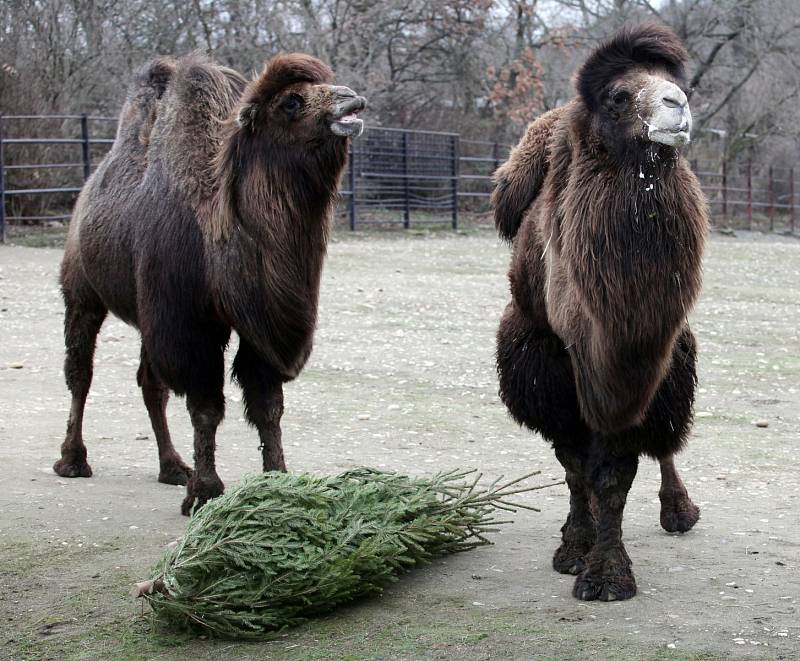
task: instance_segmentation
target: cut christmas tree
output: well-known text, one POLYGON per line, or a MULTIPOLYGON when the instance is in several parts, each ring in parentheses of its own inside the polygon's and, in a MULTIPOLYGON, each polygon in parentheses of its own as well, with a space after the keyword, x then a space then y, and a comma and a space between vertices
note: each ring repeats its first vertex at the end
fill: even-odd
POLYGON ((209 502, 193 516, 181 541, 167 552, 155 568, 150 580, 136 585, 135 594, 147 599, 159 621, 227 638, 263 638, 360 597, 375 594, 408 569, 442 555, 464 551, 489 542, 486 536, 508 521, 494 519, 497 510, 538 509, 507 500, 511 496, 553 485, 520 486, 531 474, 500 485, 498 480, 486 489, 478 489, 479 474, 470 483, 463 480, 472 473, 453 471, 426 478, 415 478, 361 467, 334 477, 319 477, 306 474, 268 472, 250 477, 224 495, 209 502))

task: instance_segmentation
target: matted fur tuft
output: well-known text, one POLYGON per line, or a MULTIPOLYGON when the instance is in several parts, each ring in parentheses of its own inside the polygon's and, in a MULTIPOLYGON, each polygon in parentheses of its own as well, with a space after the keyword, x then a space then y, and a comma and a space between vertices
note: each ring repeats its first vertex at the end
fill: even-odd
POLYGON ((678 37, 669 27, 654 23, 649 23, 638 26, 623 29, 613 37, 596 48, 576 74, 576 88, 590 112, 596 109, 603 91, 615 78, 628 72, 637 65, 662 68, 679 82, 685 84, 686 78, 685 66, 688 60, 688 53, 678 37))
POLYGON ((333 73, 330 67, 315 57, 300 53, 276 55, 266 65, 261 73, 249 86, 244 97, 245 104, 262 104, 267 102, 277 94, 290 85, 303 82, 313 84, 330 83, 333 79, 333 73))

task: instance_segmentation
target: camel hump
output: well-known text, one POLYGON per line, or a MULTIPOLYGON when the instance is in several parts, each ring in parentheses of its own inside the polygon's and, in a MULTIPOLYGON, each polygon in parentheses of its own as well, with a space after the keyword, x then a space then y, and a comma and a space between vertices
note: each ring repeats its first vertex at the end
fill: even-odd
POLYGON ((151 164, 160 164, 161 171, 168 174, 175 190, 182 190, 193 205, 200 204, 213 188, 213 162, 219 147, 225 121, 231 118, 246 85, 246 80, 232 69, 218 65, 202 54, 193 53, 177 60, 174 72, 158 105, 158 111, 151 137, 148 158, 151 164))
POLYGON ((135 70, 127 90, 126 102, 154 106, 156 101, 162 97, 175 71, 176 65, 176 60, 168 56, 161 56, 153 59, 135 70))
POLYGON ((152 128, 156 118, 158 101, 164 94, 175 69, 175 59, 167 57, 160 57, 149 62, 135 72, 127 90, 126 98, 121 111, 118 124, 117 139, 114 149, 134 158, 142 156, 146 150, 152 128))
POLYGON ((138 88, 148 88, 152 90, 156 99, 160 99, 166 90, 170 80, 175 72, 176 61, 172 57, 159 57, 152 60, 138 70, 135 76, 134 85, 138 88))
POLYGON ((227 118, 231 108, 239 99, 247 82, 239 73, 230 68, 219 65, 203 54, 195 52, 179 59, 169 87, 169 93, 166 98, 168 104, 182 106, 186 109, 189 104, 195 104, 195 112, 203 115, 222 115, 227 118))

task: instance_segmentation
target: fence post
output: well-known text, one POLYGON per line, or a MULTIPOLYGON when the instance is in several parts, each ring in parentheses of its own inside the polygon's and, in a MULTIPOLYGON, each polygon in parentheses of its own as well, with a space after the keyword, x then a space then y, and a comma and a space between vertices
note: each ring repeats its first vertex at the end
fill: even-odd
POLYGON ((748 225, 748 229, 752 231, 752 191, 752 158, 748 157, 747 164, 747 203, 748 225))
POLYGON ((451 139, 451 151, 452 155, 451 162, 451 169, 452 217, 452 228, 457 230, 458 224, 458 200, 459 178, 460 165, 459 160, 460 156, 459 143, 459 135, 453 135, 451 139))
POLYGON ((410 193, 408 175, 408 132, 403 130, 402 137, 402 161, 403 171, 404 193, 404 216, 403 225, 404 229, 408 229, 410 226, 410 201, 409 197, 410 193))
POLYGON ((722 214, 724 222, 727 226, 728 222, 728 207, 727 170, 727 158, 723 155, 722 166, 722 214))
POLYGON ((84 180, 87 180, 91 174, 91 158, 89 132, 88 121, 88 117, 86 113, 82 113, 80 122, 81 126, 82 151, 83 161, 84 180))
POLYGON ((770 232, 774 232, 774 190, 773 167, 770 165, 768 172, 768 212, 770 228, 770 232))
POLYGON ((355 151, 353 141, 351 140, 350 145, 349 162, 348 175, 351 198, 350 210, 350 230, 355 232, 356 222, 356 217, 357 213, 356 208, 356 194, 355 171, 355 151))
POLYGON ((789 173, 790 190, 789 193, 790 217, 790 230, 793 234, 795 231, 795 187, 794 168, 790 168, 789 173))
POLYGON ((5 173, 3 135, 4 137, 3 126, 3 117, 0 113, 0 243, 5 243, 6 236, 5 217, 5 173))
POLYGON ((494 166, 492 174, 498 169, 500 164, 499 161, 499 145, 496 141, 493 144, 492 156, 494 160, 494 166))

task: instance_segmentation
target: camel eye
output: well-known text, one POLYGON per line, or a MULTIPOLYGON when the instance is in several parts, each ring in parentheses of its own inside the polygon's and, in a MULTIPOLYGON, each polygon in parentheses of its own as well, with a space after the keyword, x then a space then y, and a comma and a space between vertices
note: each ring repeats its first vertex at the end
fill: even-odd
POLYGON ((628 102, 630 97, 628 93, 624 91, 619 91, 614 93, 612 97, 612 103, 615 109, 620 109, 624 107, 628 102))
POLYGON ((290 116, 295 114, 303 107, 304 103, 302 97, 296 94, 290 94, 287 98, 283 103, 283 108, 290 116))

